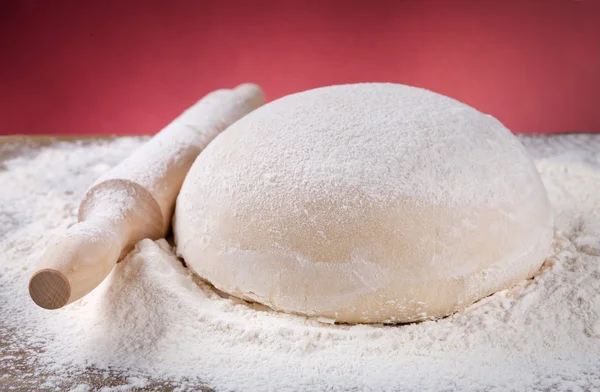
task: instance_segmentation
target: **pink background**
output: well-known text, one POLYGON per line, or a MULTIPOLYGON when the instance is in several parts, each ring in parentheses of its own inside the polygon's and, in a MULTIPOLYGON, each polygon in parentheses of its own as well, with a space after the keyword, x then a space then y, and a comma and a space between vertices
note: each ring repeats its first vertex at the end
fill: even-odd
POLYGON ((600 131, 600 0, 494 0, 325 1, 57 0, 0 0, 0 134, 23 133, 88 134, 153 134, 206 92, 250 80, 263 86, 270 100, 290 93, 325 85, 364 81, 391 81, 424 87, 459 99, 502 120, 512 131, 530 133, 600 131))

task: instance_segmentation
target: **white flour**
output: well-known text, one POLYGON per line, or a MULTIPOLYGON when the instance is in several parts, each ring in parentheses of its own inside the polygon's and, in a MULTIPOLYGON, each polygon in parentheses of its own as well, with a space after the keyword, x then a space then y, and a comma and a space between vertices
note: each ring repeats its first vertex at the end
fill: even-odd
POLYGON ((555 241, 555 253, 535 278, 507 291, 499 292, 446 319, 402 326, 328 325, 312 319, 277 313, 233 299, 223 298, 207 285, 195 280, 173 255, 166 241, 142 241, 124 262, 120 263, 104 283, 85 298, 59 311, 47 311, 36 307, 27 295, 27 281, 38 259, 50 241, 76 221, 77 206, 88 185, 142 144, 140 139, 126 138, 88 144, 61 143, 5 162, 0 167, 0 250, 0 337, 11 338, 0 354, 0 391, 8 373, 20 372, 16 356, 5 353, 25 350, 32 372, 22 374, 23 385, 41 375, 46 375, 43 389, 87 391, 93 389, 82 376, 89 367, 109 375, 123 371, 124 385, 103 390, 125 390, 149 387, 157 380, 175 380, 182 390, 195 389, 201 384, 219 390, 251 391, 346 390, 356 391, 491 390, 538 390, 583 391, 600 389, 600 147, 600 136, 579 136, 524 140, 533 152, 555 210, 558 232, 555 241))

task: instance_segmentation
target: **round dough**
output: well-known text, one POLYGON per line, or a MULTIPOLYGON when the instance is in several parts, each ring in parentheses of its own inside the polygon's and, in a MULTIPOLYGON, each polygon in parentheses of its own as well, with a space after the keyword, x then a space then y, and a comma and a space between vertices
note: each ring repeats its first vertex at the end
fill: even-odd
POLYGON ((287 312, 330 318, 338 322, 407 322, 448 315, 488 295, 534 275, 548 254, 554 232, 551 208, 536 168, 517 139, 497 120, 453 99, 422 89, 393 84, 357 84, 321 88, 287 96, 262 107, 233 124, 202 152, 189 172, 177 200, 174 231, 179 253, 196 273, 224 292, 287 312))

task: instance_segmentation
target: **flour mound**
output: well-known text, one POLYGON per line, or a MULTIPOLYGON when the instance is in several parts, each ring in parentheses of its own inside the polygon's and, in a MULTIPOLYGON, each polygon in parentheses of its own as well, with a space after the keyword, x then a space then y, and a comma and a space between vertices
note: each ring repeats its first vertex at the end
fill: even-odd
POLYGON ((356 84, 322 88, 284 97, 263 107, 240 120, 215 139, 194 163, 179 194, 173 227, 179 252, 196 273, 227 293, 287 312, 328 318, 340 322, 394 323, 441 317, 461 309, 479 299, 534 275, 548 254, 554 232, 550 205, 536 168, 518 140, 497 120, 455 100, 422 89, 392 84, 356 84))

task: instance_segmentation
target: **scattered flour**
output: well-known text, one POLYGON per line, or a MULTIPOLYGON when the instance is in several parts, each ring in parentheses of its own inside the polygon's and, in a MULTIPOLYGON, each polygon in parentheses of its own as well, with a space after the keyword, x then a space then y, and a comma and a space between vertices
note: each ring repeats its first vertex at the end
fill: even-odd
POLYGON ((168 241, 143 240, 93 293, 60 311, 47 311, 36 307, 27 295, 27 281, 39 257, 50 242, 76 221, 76 208, 84 192, 106 168, 114 166, 142 143, 141 139, 125 138, 93 143, 61 143, 4 161, 0 174, 0 338, 0 391, 9 373, 21 372, 24 387, 43 377, 46 382, 35 389, 123 391, 143 388, 154 389, 165 380, 177 385, 176 391, 196 390, 205 385, 215 390, 256 391, 376 391, 473 390, 500 391, 515 390, 588 391, 600 389, 600 183, 600 136, 574 135, 549 138, 522 138, 533 154, 555 210, 557 229, 553 255, 534 279, 493 295, 446 319, 399 326, 365 325, 333 325, 313 319, 279 313, 223 295, 190 274, 173 253, 168 241), (91 368, 106 379, 106 388, 84 380, 91 368), (116 372, 122 376, 120 386, 108 381, 116 372))

